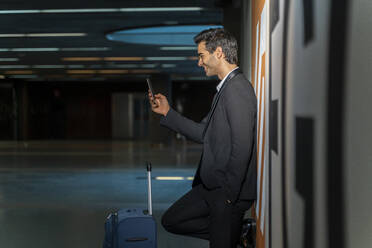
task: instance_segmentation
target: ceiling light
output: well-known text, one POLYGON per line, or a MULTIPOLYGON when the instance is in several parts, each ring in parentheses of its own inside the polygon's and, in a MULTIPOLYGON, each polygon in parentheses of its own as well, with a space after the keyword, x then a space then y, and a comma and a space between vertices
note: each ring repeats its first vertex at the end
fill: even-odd
POLYGON ((25 37, 25 34, 0 34, 0 38, 12 38, 25 37))
POLYGON ((128 72, 128 70, 68 70, 67 73, 70 74, 127 74, 128 72))
POLYGON ((15 62, 20 60, 17 58, 0 58, 0 62, 15 62))
POLYGON ((95 74, 96 72, 96 70, 67 70, 66 72, 69 74, 95 74))
POLYGON ((154 178, 157 180, 183 180, 186 178, 182 177, 171 177, 159 176, 154 178))
POLYGON ((174 26, 161 26, 141 28, 129 29, 121 30, 113 32, 106 34, 106 38, 109 40, 127 43, 140 44, 147 44, 169 46, 195 46, 193 38, 199 33, 204 30, 212 28, 221 28, 224 26, 218 25, 176 25, 174 26))
POLYGON ((26 37, 78 37, 87 36, 87 34, 85 33, 32 33, 30 34, 26 34, 26 37))
POLYGON ((23 69, 30 68, 30 66, 26 65, 0 65, 0 69, 23 69))
POLYGON ((178 65, 174 64, 162 64, 162 66, 160 67, 165 68, 174 68, 178 65))
POLYGON ((142 57, 105 57, 104 60, 107 61, 141 61, 145 59, 142 57))
POLYGON ((187 58, 189 59, 187 60, 197 60, 200 58, 196 56, 191 56, 187 58))
POLYGON ((168 46, 164 47, 160 47, 160 50, 167 50, 171 51, 178 50, 176 51, 181 50, 197 50, 197 47, 195 46, 182 46, 178 47, 174 46, 173 47, 171 46, 168 46))
POLYGON ((111 50, 111 48, 105 47, 84 47, 82 48, 0 48, 0 52, 48 52, 67 51, 106 51, 111 50))
POLYGON ((80 69, 85 68, 85 65, 67 65, 67 68, 74 69, 80 69))
POLYGON ((106 12, 118 12, 121 10, 117 8, 106 8, 96 9, 90 8, 92 9, 48 9, 40 10, 40 13, 89 13, 106 12))
POLYGON ((22 79, 34 79, 39 77, 36 75, 12 75, 8 77, 11 77, 9 78, 22 79))
POLYGON ((61 51, 108 51, 112 49, 108 47, 87 47, 85 48, 60 48, 61 51))
POLYGON ((95 64, 87 66, 87 68, 92 69, 99 69, 103 67, 101 64, 95 64))
POLYGON ((32 68, 39 69, 62 69, 66 67, 65 65, 33 65, 32 68))
POLYGON ((153 68, 157 67, 157 64, 143 64, 139 65, 141 68, 153 68))
POLYGON ((0 14, 27 14, 40 13, 40 10, 0 10, 0 14))
POLYGON ((130 73, 139 74, 143 74, 156 73, 159 71, 155 70, 148 70, 144 69, 132 70, 121 70, 107 69, 105 70, 67 70, 66 73, 71 74, 125 74, 130 73))
POLYGON ((27 65, 0 65, 0 69, 24 69, 28 68, 39 69, 56 69, 71 68, 80 69, 86 67, 83 65, 31 65, 33 66, 27 65))
POLYGON ((12 48, 8 50, 11 50, 9 51, 20 52, 50 52, 59 51, 59 48, 12 48))
POLYGON ((128 70, 99 70, 98 73, 103 74, 127 74, 128 72, 128 70))
POLYGON ((162 12, 179 11, 201 11, 204 9, 200 7, 164 7, 162 8, 121 8, 120 11, 123 12, 162 12))
POLYGON ((47 9, 19 10, 0 10, 0 14, 30 14, 51 13, 93 13, 116 12, 159 12, 182 11, 188 11, 186 12, 195 11, 203 11, 204 9, 205 8, 197 7, 166 7, 162 8, 98 8, 92 9, 94 8, 86 9, 47 9))
POLYGON ((65 57, 61 59, 64 61, 102 61, 102 58, 98 57, 65 57))
POLYGON ((166 61, 181 60, 181 61, 183 60, 187 60, 187 57, 146 57, 145 60, 152 61, 166 61))
POLYGON ((79 37, 88 35, 85 33, 29 33, 27 34, 0 34, 0 38, 11 38, 28 37, 79 37))
POLYGON ((99 57, 66 57, 61 59, 64 61, 103 61, 101 60, 108 61, 141 61, 145 59, 142 57, 107 57, 103 58, 99 57))

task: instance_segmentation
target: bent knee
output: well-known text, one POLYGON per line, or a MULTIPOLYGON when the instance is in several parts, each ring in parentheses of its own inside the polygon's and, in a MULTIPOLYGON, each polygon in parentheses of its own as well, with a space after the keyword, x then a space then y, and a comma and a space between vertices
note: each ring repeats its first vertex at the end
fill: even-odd
POLYGON ((165 212, 162 217, 161 222, 161 223, 165 230, 167 230, 167 231, 175 234, 179 234, 180 232, 180 230, 179 230, 177 221, 167 212, 165 212))
POLYGON ((161 219, 161 223, 163 227, 167 230, 168 230, 168 228, 172 226, 175 223, 172 223, 172 219, 170 215, 169 216, 168 212, 165 212, 162 217, 161 219))

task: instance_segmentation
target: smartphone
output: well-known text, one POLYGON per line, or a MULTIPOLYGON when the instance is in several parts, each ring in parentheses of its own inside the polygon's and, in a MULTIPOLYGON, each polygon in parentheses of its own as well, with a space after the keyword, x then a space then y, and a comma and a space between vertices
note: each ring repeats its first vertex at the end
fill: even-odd
POLYGON ((155 104, 155 96, 152 85, 151 80, 148 78, 146 78, 147 84, 151 94, 154 99, 153 101, 155 104))

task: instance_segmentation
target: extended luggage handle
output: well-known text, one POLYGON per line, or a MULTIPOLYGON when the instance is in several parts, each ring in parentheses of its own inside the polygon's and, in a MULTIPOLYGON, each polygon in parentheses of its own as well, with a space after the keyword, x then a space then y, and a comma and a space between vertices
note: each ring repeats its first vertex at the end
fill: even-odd
POLYGON ((149 215, 152 215, 152 195, 151 178, 151 174, 152 166, 150 162, 147 162, 147 168, 148 184, 148 211, 149 215))

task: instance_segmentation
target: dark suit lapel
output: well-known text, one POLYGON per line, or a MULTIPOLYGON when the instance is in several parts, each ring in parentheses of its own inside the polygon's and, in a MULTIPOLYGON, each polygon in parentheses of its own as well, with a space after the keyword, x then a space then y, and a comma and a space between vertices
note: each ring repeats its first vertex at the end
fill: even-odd
POLYGON ((216 94, 213 101, 211 110, 209 115, 207 121, 206 125, 203 131, 203 138, 204 138, 206 131, 209 125, 220 97, 224 89, 228 82, 229 81, 237 75, 241 73, 240 68, 238 68, 230 73, 223 84, 220 90, 216 94))

